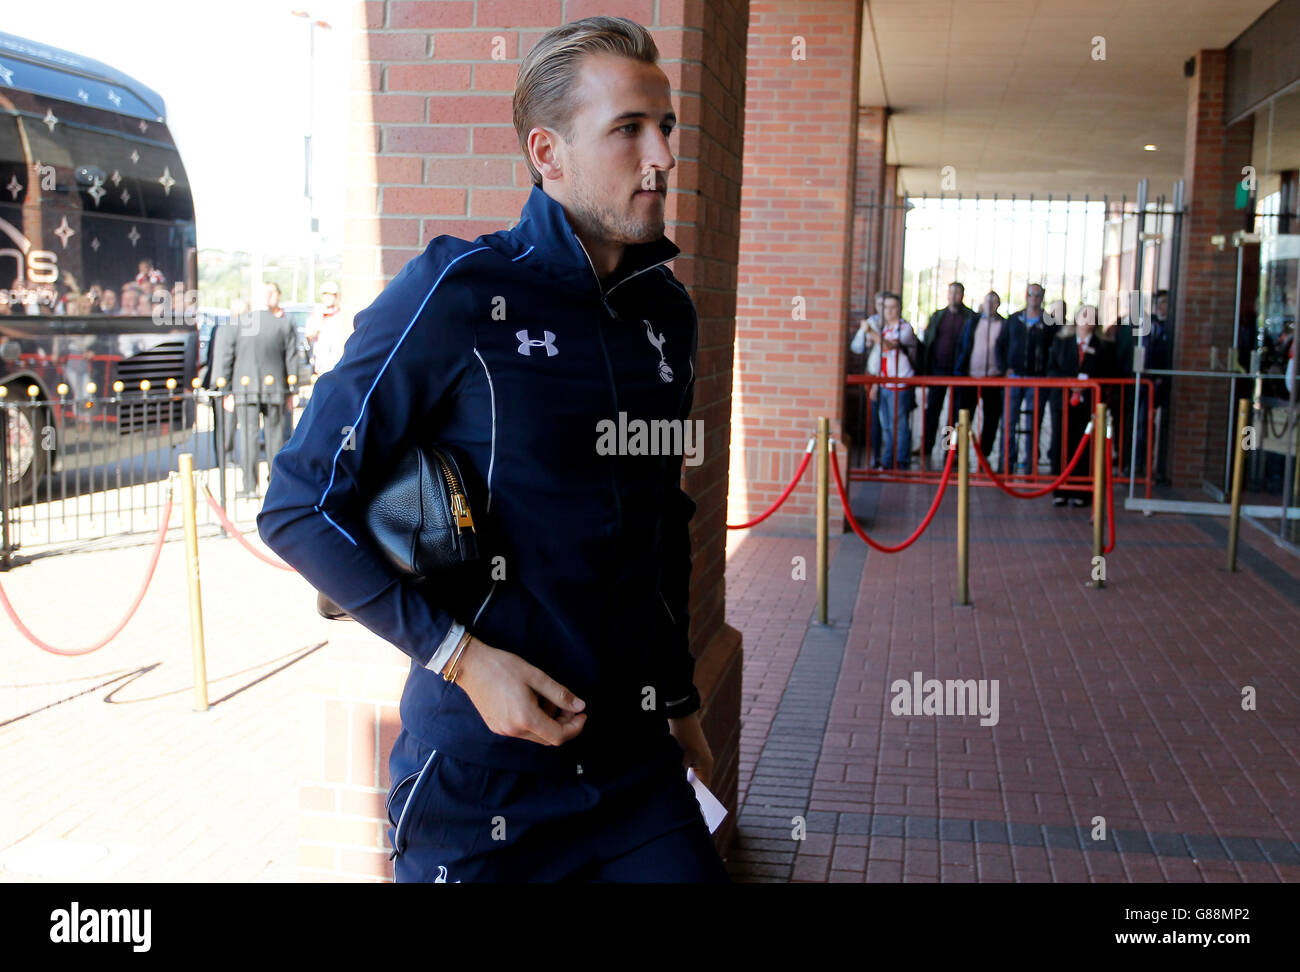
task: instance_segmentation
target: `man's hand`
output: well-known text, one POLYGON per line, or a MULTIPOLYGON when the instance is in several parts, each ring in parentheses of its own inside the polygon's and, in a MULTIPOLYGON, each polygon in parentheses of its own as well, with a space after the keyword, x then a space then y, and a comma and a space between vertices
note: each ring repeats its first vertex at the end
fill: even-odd
POLYGON ((708 788, 710 782, 714 763, 712 754, 699 721, 698 712, 681 718, 668 720, 670 733, 684 751, 683 767, 693 767, 697 778, 708 788))
POLYGON ((890 338, 883 338, 883 345, 886 351, 891 351, 899 349, 901 345, 898 340, 890 338))
POLYGON ((514 654, 493 648, 473 636, 462 652, 456 683, 464 690, 491 731, 504 736, 527 739, 540 744, 557 746, 577 736, 585 724, 584 702, 539 669, 514 654))

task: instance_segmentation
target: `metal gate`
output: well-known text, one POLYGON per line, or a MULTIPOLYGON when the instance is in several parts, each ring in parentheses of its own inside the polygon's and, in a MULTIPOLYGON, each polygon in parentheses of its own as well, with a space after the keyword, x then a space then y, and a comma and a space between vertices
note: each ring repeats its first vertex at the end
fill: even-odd
MULTIPOLYGON (((1072 310, 1082 304, 1096 304, 1101 327, 1129 321, 1139 333, 1149 328, 1152 299, 1159 290, 1177 293, 1177 269, 1183 221, 1182 182, 1175 183, 1171 197, 1148 198, 1148 183, 1143 179, 1133 197, 979 195, 903 196, 900 201, 877 206, 874 197, 867 202, 867 230, 904 220, 903 254, 884 252, 881 263, 896 275, 885 287, 902 294, 903 316, 920 333, 932 311, 945 305, 948 282, 958 280, 966 287, 966 303, 975 309, 988 291, 999 292, 1003 317, 1023 307, 1027 285, 1040 283, 1045 289, 1044 309, 1070 321, 1072 310)), ((1140 374, 1126 374, 1127 381, 1107 395, 1117 409, 1117 463, 1133 492, 1139 488, 1149 497, 1153 480, 1165 470, 1162 462, 1149 469, 1144 456, 1149 450, 1160 458, 1168 448, 1159 436, 1163 408, 1148 415, 1149 387, 1140 374), (1147 438, 1146 425, 1155 426, 1154 442, 1147 438)), ((864 384, 850 381, 846 390, 846 430, 856 445, 851 462, 854 479, 882 478, 883 471, 871 471, 870 443, 872 428, 864 384)), ((1026 398, 1012 433, 1023 439, 1033 438, 1040 428, 1031 399, 1026 398)), ((1047 472, 1048 447, 1035 442, 1020 454, 1035 452, 1043 458, 1042 466, 1030 471, 1028 482, 1047 472)), ((864 374, 867 354, 849 353, 848 372, 864 374)), ((868 234, 866 279, 871 287, 871 242, 868 234)), ((870 294, 862 304, 872 313, 870 294)))

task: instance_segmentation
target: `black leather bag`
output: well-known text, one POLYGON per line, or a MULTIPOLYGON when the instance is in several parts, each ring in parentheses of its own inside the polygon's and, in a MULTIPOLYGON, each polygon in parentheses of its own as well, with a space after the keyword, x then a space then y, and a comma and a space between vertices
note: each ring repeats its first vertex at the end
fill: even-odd
MULTIPOLYGON (((452 449, 429 442, 415 442, 402 454, 383 482, 365 502, 362 519, 372 539, 398 571, 417 580, 479 559, 479 552, 466 480, 452 449)), ((322 593, 317 594, 318 613, 329 619, 348 619, 349 615, 322 593)))
POLYGON ((364 521, 374 540, 399 571, 417 577, 425 577, 442 569, 458 566, 478 559, 478 548, 465 479, 452 450, 432 443, 421 442, 413 445, 399 458, 382 486, 371 495, 364 510, 364 521))

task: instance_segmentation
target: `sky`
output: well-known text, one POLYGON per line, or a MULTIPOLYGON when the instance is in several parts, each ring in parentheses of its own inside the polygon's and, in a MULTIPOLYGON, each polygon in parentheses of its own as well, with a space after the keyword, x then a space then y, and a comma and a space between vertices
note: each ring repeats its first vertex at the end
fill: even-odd
MULTIPOLYGON (((916 273, 960 260, 968 305, 974 307, 992 287, 1001 294, 1004 315, 1022 306, 1026 274, 1049 288, 1048 300, 1060 297, 1062 284, 1071 307, 1079 300, 1097 301, 1103 253, 1103 203, 1057 200, 1053 206, 1041 200, 912 199, 914 207, 907 215, 907 236, 904 257, 908 274, 916 273)), ((910 293, 906 296, 927 306, 946 302, 947 279, 937 279, 933 293, 910 293)), ((911 312, 922 315, 929 312, 914 304, 911 312)))
POLYGON ((166 102, 168 127, 175 139, 192 186, 199 248, 305 253, 307 212, 304 196, 304 135, 307 129, 309 76, 315 79, 313 146, 314 206, 325 250, 341 248, 351 24, 350 0, 303 0, 301 5, 273 0, 226 0, 221 4, 162 3, 157 0, 50 0, 23 3, 4 1, 3 31, 100 60, 156 90, 166 102), (290 14, 297 8, 331 24, 331 30, 315 28, 314 72, 309 70, 308 21, 290 14))

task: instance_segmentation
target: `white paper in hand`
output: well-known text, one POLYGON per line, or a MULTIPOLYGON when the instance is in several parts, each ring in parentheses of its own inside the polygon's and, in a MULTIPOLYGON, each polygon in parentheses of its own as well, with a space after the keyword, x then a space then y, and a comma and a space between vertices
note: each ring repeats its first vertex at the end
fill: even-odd
POLYGON ((726 808, 707 788, 695 775, 693 768, 687 768, 687 781, 692 785, 703 816, 710 833, 714 833, 727 814, 726 808))

